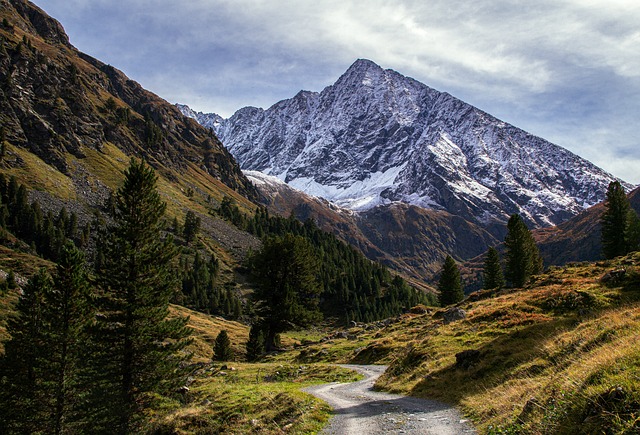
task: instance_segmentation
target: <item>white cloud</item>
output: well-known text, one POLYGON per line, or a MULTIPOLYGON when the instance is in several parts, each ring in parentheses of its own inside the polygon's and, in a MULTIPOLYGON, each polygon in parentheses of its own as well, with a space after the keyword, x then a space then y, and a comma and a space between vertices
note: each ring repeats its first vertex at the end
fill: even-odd
POLYGON ((267 106, 295 94, 299 89, 318 90, 332 83, 356 58, 367 58, 465 100, 493 114, 543 137, 548 133, 558 142, 631 182, 640 182, 628 163, 635 165, 640 157, 640 148, 630 127, 640 118, 638 99, 640 95, 640 4, 637 0, 540 0, 535 3, 515 0, 409 0, 401 1, 379 0, 326 0, 313 2, 297 0, 192 0, 180 2, 173 0, 35 0, 38 4, 61 21, 69 32, 72 40, 80 49, 118 67, 166 99, 192 104, 197 109, 229 115, 243 105, 267 106), (610 151, 608 157, 594 152, 604 143, 610 151), (608 127, 608 137, 598 133, 608 127))

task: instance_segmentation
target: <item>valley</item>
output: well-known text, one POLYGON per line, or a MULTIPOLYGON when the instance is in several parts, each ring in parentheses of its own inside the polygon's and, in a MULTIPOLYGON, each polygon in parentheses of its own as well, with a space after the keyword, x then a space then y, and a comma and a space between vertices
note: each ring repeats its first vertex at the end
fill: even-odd
POLYGON ((502 121, 450 95, 360 58, 333 84, 318 92, 303 91, 266 109, 245 107, 226 118, 169 102, 139 85, 122 71, 75 48, 61 24, 29 0, 0 0, 0 433, 293 434, 328 433, 417 433, 548 434, 636 433, 640 427, 640 218, 640 190, 567 150, 502 121), (487 289, 487 252, 495 246, 501 283, 487 289), (453 266, 452 286, 443 280, 445 262, 453 266), (518 262, 522 263, 522 282, 516 281, 518 262), (449 302, 441 296, 450 291, 458 296, 449 302), (518 235, 509 224, 521 222, 518 235))

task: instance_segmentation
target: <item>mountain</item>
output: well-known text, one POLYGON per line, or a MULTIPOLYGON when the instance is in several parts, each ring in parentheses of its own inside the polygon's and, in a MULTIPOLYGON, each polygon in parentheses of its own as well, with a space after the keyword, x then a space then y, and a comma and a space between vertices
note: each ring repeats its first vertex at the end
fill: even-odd
MULTIPOLYGON (((555 227, 539 229, 534 232, 535 236, 546 264, 561 265, 571 262, 582 261, 595 261, 602 258, 601 232, 601 217, 605 210, 605 203, 600 203, 584 211, 578 215, 555 227)), ((631 206, 636 212, 640 214, 640 188, 636 188, 627 195, 631 206)))
POLYGON ((494 234, 502 236, 505 222, 510 214, 519 213, 532 225, 537 227, 557 224, 602 200, 608 184, 614 177, 587 161, 564 149, 506 123, 446 93, 440 92, 391 70, 384 70, 369 60, 358 60, 332 85, 319 92, 300 91, 294 98, 281 101, 266 110, 253 107, 242 108, 227 120, 218 120, 212 127, 243 168, 276 176, 294 187, 353 210, 364 211, 397 201, 436 210, 443 210, 490 229, 494 234))
MULTIPOLYGON (((155 169, 159 194, 167 206, 163 228, 181 248, 180 274, 188 274, 197 250, 212 276, 216 270, 220 276, 196 285, 184 277, 184 294, 175 295, 178 301, 208 311, 237 317, 241 310, 239 299, 253 290, 244 261, 248 252, 260 250, 260 236, 281 235, 283 228, 311 237, 300 223, 256 212, 260 194, 212 130, 183 115, 178 108, 143 88, 115 68, 81 52, 71 45, 61 25, 32 3, 20 0, 0 1, 0 178, 3 195, 0 211, 0 246, 11 236, 19 248, 54 260, 65 237, 74 237, 93 256, 97 244, 95 228, 113 202, 113 192, 122 185, 123 174, 133 157, 142 158, 155 169), (187 217, 197 230, 196 237, 186 237, 187 217)), ((372 265, 363 256, 313 228, 316 246, 323 243, 334 248, 322 258, 330 272, 323 274, 322 288, 326 290, 325 302, 340 296, 345 308, 353 308, 353 319, 380 317, 383 313, 398 312, 412 300, 424 300, 381 267, 372 265), (360 291, 376 292, 365 304, 360 291), (396 296, 384 299, 386 288, 396 296), (341 292, 333 291, 340 284, 341 292)), ((0 251, 0 272, 8 256, 0 251)))
POLYGON ((338 206, 326 200, 309 195, 288 185, 276 177, 267 175, 257 171, 244 171, 248 179, 254 184, 271 211, 284 216, 294 215, 303 221, 310 218, 314 220, 320 228, 333 233, 359 249, 369 258, 380 262, 400 272, 417 287, 424 287, 424 280, 432 278, 439 270, 441 260, 448 254, 460 259, 473 258, 485 252, 488 247, 500 243, 487 230, 480 226, 442 210, 431 210, 407 204, 397 203, 377 207, 361 212, 355 212, 338 206))
MULTIPOLYGON (((71 44, 61 24, 32 3, 19 0, 0 0, 0 123, 1 141, 0 172, 8 179, 13 176, 31 192, 29 201, 37 199, 45 212, 57 213, 62 206, 77 214, 82 225, 93 219, 93 213, 104 207, 111 193, 122 181, 122 173, 132 157, 144 158, 156 170, 162 195, 168 206, 168 216, 182 219, 187 210, 194 210, 203 220, 203 229, 216 239, 220 250, 229 251, 240 245, 245 249, 256 247, 257 241, 224 222, 208 215, 208 210, 225 196, 233 197, 243 209, 253 210, 257 192, 241 171, 233 157, 210 130, 187 118, 172 104, 146 90, 117 69, 79 51, 71 44)), ((233 252, 224 258, 234 258, 233 252)))
POLYGON ((183 104, 176 104, 175 106, 180 110, 182 114, 196 121, 203 126, 207 128, 213 129, 214 131, 218 129, 224 120, 221 116, 214 113, 209 114, 201 112, 197 112, 192 109, 188 106, 183 104))

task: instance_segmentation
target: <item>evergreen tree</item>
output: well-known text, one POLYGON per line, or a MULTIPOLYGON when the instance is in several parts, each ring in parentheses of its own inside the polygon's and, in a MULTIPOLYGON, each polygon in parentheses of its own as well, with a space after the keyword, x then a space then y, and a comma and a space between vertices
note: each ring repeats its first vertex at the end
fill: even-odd
POLYGON ((257 303, 257 313, 263 318, 266 329, 266 347, 268 351, 275 348, 275 339, 276 335, 289 329, 293 326, 306 326, 320 320, 322 316, 318 308, 319 296, 321 288, 318 284, 319 262, 310 244, 303 237, 287 234, 282 237, 276 237, 268 239, 264 242, 261 251, 255 254, 251 260, 252 273, 257 286, 253 295, 257 303))
POLYGON ((460 302, 464 297, 459 270, 455 261, 451 256, 447 256, 444 263, 438 285, 438 299, 441 306, 446 306, 460 302))
POLYGON ((30 279, 25 287, 16 307, 17 315, 9 320, 7 331, 12 338, 5 344, 5 354, 0 361, 0 405, 3 415, 0 419, 0 433, 16 434, 41 433, 52 428, 48 411, 51 406, 51 399, 44 385, 48 369, 46 359, 43 311, 45 294, 50 292, 53 284, 50 275, 42 268, 30 279))
POLYGON ((96 387, 91 401, 94 417, 94 431, 106 430, 122 434, 135 432, 140 421, 143 404, 155 393, 164 394, 174 391, 184 380, 184 372, 178 368, 186 357, 182 351, 188 343, 185 339, 189 334, 185 319, 167 319, 169 301, 177 288, 176 275, 171 266, 177 251, 172 241, 161 237, 162 218, 166 207, 156 189, 157 178, 153 170, 141 161, 132 160, 125 174, 124 184, 118 190, 114 198, 113 223, 109 228, 101 248, 104 252, 103 263, 98 273, 98 280, 103 294, 99 301, 100 315, 93 336, 95 346, 92 360, 95 366, 96 387))
POLYGON ((513 287, 523 287, 530 280, 531 276, 542 271, 542 259, 534 239, 531 233, 524 222, 518 214, 514 214, 510 218, 507 225, 508 232, 505 238, 505 245, 507 249, 506 256, 506 277, 513 287))
POLYGON ((214 346, 214 356, 215 360, 220 361, 230 361, 233 357, 233 353, 230 340, 228 334, 226 330, 221 330, 219 334, 217 335, 214 346))
POLYGON ((249 338, 246 344, 246 348, 247 360, 251 362, 258 360, 265 352, 265 342, 264 335, 262 329, 259 325, 252 325, 249 334, 249 338))
POLYGON ((193 211, 189 210, 186 214, 185 219, 183 230, 183 235, 187 243, 194 241, 200 229, 201 221, 199 217, 197 217, 193 211))
POLYGON ((14 410, 8 419, 9 425, 8 432, 43 432, 59 434, 76 432, 80 417, 78 405, 83 392, 80 386, 83 347, 86 340, 86 326, 91 319, 88 296, 88 281, 85 273, 83 255, 69 242, 64 248, 53 281, 43 269, 31 279, 18 306, 19 315, 17 322, 10 325, 9 330, 13 337, 6 350, 8 366, 12 371, 7 374, 8 384, 5 388, 11 397, 5 408, 14 410))
POLYGON ((602 228, 601 233, 602 251, 605 258, 609 259, 627 254, 627 243, 625 239, 625 232, 630 207, 628 199, 621 184, 617 181, 614 181, 609 184, 606 195, 605 206, 605 211, 601 218, 601 222, 602 228))
POLYGON ((487 253, 483 273, 483 289, 501 289, 505 283, 502 269, 498 252, 494 247, 490 247, 487 253))
POLYGON ((80 384, 80 373, 83 368, 83 360, 84 344, 87 339, 87 328, 94 315, 90 303, 90 290, 88 278, 86 273, 83 253, 76 248, 70 240, 63 247, 54 278, 53 291, 46 293, 45 297, 48 326, 45 336, 48 345, 49 373, 51 380, 49 385, 51 395, 54 399, 53 419, 52 424, 53 432, 57 434, 74 432, 80 419, 79 408, 83 388, 80 384))
POLYGON ((632 252, 640 250, 640 218, 636 212, 636 211, 630 208, 627 216, 625 235, 627 246, 628 252, 632 252))
POLYGON ((10 270, 7 276, 6 281, 8 289, 14 289, 18 287, 16 280, 14 271, 10 270))

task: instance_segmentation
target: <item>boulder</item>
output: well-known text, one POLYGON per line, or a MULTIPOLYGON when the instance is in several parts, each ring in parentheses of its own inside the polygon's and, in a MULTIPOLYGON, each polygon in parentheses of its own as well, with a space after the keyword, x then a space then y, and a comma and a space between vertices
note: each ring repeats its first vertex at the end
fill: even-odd
POLYGON ((614 285, 620 283, 626 276, 626 268, 619 268, 611 270, 606 273, 600 278, 600 282, 604 284, 610 284, 614 285))
POLYGON ((467 316, 466 311, 461 308, 457 307, 453 307, 443 312, 443 320, 446 325, 455 321, 466 319, 467 316))

